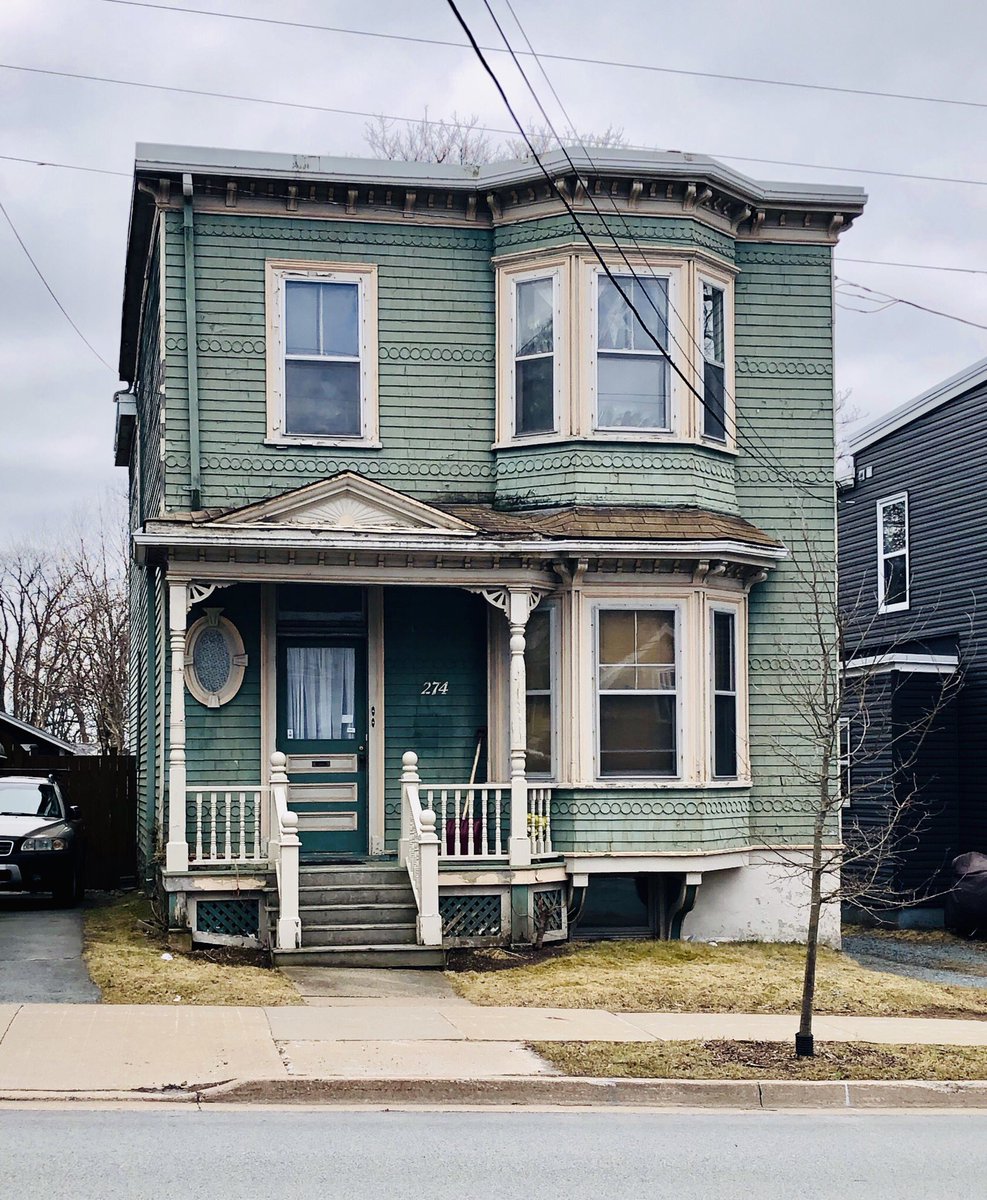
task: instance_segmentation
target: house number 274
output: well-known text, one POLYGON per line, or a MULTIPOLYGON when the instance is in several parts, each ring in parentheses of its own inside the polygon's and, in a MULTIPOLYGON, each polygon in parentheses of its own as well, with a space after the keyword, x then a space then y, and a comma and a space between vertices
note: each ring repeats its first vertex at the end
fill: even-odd
POLYGON ((449 689, 448 680, 443 681, 424 681, 420 695, 446 695, 449 689))

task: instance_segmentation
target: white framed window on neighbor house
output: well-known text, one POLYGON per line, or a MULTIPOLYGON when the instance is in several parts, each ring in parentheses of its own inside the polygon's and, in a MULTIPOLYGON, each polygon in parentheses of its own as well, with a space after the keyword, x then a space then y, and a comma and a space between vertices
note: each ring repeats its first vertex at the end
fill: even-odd
POLYGON ((710 772, 712 779, 736 779, 740 774, 741 705, 738 681, 740 674, 740 654, 738 646, 739 614, 738 609, 714 604, 709 608, 709 669, 710 703, 709 720, 710 772))
POLYGON ((909 524, 907 492, 877 501, 878 602, 878 612, 885 613, 909 609, 910 599, 909 524))
POLYGON ((377 285, 375 265, 267 262, 268 345, 268 437, 272 441, 321 445, 379 445, 377 382, 377 285))
POLYGON ((556 774, 557 734, 556 721, 558 635, 557 631, 558 615, 557 607, 543 604, 530 615, 526 628, 525 640, 527 757, 526 762, 527 776, 535 778, 554 778, 556 774))
POLYGON ((676 777, 680 775, 680 722, 679 671, 681 607, 673 602, 651 607, 599 604, 595 609, 595 686, 597 777, 676 777))
POLYGON ((839 758, 840 796, 842 805, 850 804, 852 796, 852 761, 851 736, 852 728, 850 718, 840 718, 838 724, 839 743, 838 752, 839 758))
POLYGON ((561 359, 563 336, 561 303, 562 297, 562 267, 512 275, 510 282, 511 434, 517 438, 559 433, 563 366, 561 359))
POLYGON ((594 339, 593 404, 593 429, 598 432, 631 433, 671 432, 673 424, 673 382, 670 364, 669 311, 671 276, 644 270, 632 275, 612 271, 612 277, 600 268, 593 273, 592 319, 590 324, 594 339))

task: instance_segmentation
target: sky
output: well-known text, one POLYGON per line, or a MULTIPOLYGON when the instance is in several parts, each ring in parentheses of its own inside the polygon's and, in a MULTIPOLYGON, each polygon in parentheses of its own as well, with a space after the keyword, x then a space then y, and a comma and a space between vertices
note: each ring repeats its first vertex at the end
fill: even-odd
MULTIPOLYGON (((510 117, 459 31, 446 0, 159 0, 148 8, 102 0, 0 0, 0 202, 61 306, 91 345, 86 345, 45 287, 0 214, 0 543, 57 525, 125 486, 124 472, 111 466, 123 270, 134 147, 137 141, 317 154, 368 155, 364 118, 130 87, 32 72, 64 72, 410 117, 476 114, 484 125, 508 129, 510 117), (168 11, 182 7, 462 43, 448 47, 168 11), (73 164, 121 175, 34 165, 39 161, 73 164)), ((554 88, 580 131, 620 127, 631 144, 712 154, 756 179, 863 185, 870 197, 865 213, 839 243, 837 277, 965 320, 973 326, 910 307, 841 295, 836 328, 836 384, 859 421, 871 420, 987 354, 987 303, 987 84, 982 82, 987 6, 974 0, 943 0, 933 12, 920 0, 832 0, 823 7, 778 0, 679 0, 511 0, 535 51, 698 71, 931 97, 935 103, 542 60, 554 88), (979 184, 893 178, 875 171, 978 180, 979 184), (852 258, 965 269, 950 271, 854 262, 852 258), (772 166, 771 159, 813 166, 772 166)), ((491 57, 523 121, 541 120, 505 54, 491 57)), ((498 41, 482 0, 458 0, 463 14, 484 46, 498 41)), ((532 79, 553 120, 563 123, 547 83, 535 70, 532 79)), ((522 43, 505 0, 490 0, 513 42, 522 43)))

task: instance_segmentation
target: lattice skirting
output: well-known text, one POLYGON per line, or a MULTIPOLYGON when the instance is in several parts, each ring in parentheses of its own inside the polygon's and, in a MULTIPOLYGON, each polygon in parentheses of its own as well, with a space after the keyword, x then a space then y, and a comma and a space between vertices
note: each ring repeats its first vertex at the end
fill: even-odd
POLYGON ((225 897, 224 898, 196 899, 194 904, 193 935, 196 940, 236 944, 255 943, 260 940, 261 915, 259 898, 225 897))
POLYGON ((484 894, 472 892, 464 895, 439 895, 439 909, 443 927, 443 937, 450 939, 500 938, 503 932, 503 896, 499 893, 484 894))
POLYGON ((532 897, 532 910, 535 936, 548 937, 548 940, 555 940, 551 935, 566 936, 566 911, 564 890, 559 887, 534 891, 532 897))

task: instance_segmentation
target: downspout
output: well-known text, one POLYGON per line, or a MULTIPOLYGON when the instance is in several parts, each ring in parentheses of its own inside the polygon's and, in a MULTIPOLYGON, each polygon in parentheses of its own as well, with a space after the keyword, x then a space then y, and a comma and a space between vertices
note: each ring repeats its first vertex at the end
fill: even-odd
POLYGON ((183 221, 184 277, 187 357, 188 416, 190 468, 190 509, 195 510, 201 508, 201 478, 197 346, 197 325, 194 250, 193 186, 191 173, 184 173, 182 178, 183 186, 183 221))

